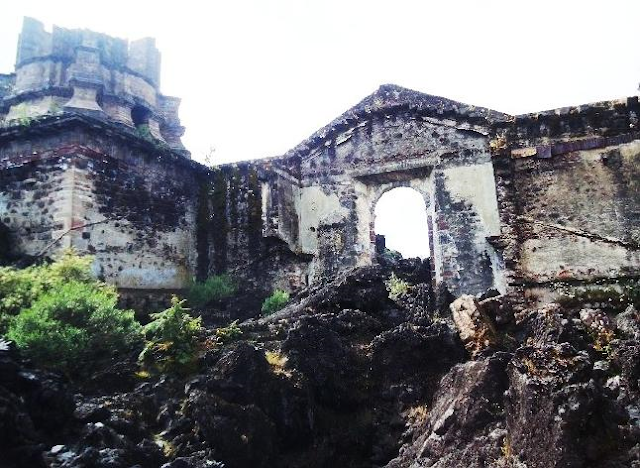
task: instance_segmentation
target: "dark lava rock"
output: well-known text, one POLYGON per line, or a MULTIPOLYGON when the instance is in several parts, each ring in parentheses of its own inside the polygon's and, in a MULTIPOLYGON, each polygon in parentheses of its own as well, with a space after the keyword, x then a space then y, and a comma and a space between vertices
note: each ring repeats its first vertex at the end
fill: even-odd
POLYGON ((417 407, 416 417, 409 430, 413 440, 402 449, 400 456, 388 464, 388 468, 398 468, 412 466, 448 468, 467 467, 484 467, 491 461, 500 457, 504 438, 506 433, 504 425, 504 393, 508 385, 506 367, 510 356, 505 353, 498 353, 486 359, 459 364, 452 368, 442 380, 430 406, 417 407))
POLYGON ((224 466, 228 468, 423 467, 448 468, 578 468, 640 467, 640 345, 637 339, 637 313, 631 308, 618 315, 582 304, 550 304, 528 310, 514 298, 491 291, 472 299, 491 322, 491 346, 481 346, 471 357, 464 347, 449 308, 453 298, 443 285, 433 292, 429 262, 396 260, 358 270, 300 293, 286 308, 270 316, 241 323, 243 340, 209 348, 201 360, 198 375, 154 375, 142 383, 135 375, 135 360, 130 357, 87 376, 75 388, 75 405, 67 384, 57 375, 31 369, 11 351, 0 352, 0 467, 101 468, 195 468, 224 466), (411 286, 390 300, 386 284, 392 271, 411 286))
POLYGON ((283 344, 283 350, 288 355, 291 365, 306 377, 318 401, 328 406, 339 408, 348 408, 362 403, 366 396, 364 387, 366 380, 367 367, 365 363, 352 348, 349 343, 342 339, 338 333, 320 319, 314 316, 301 318, 290 330, 287 337, 283 344))
POLYGON ((509 367, 509 387, 507 403, 508 452, 531 468, 546 467, 625 466, 619 458, 628 442, 625 433, 619 429, 628 422, 625 412, 597 383, 592 377, 592 365, 586 351, 577 351, 568 343, 537 347, 522 347, 516 353, 509 367))
MULTIPOLYGON (((229 403, 243 405, 254 404, 263 411, 274 425, 282 443, 288 446, 300 446, 310 441, 312 426, 312 412, 307 381, 300 381, 286 377, 282 368, 278 375, 266 359, 264 350, 241 340, 223 351, 216 364, 208 371, 204 386, 209 393, 215 394, 229 403)), ((197 384, 193 388, 204 387, 197 384)))
POLYGON ((230 468, 239 467, 264 467, 271 466, 276 444, 276 431, 274 426, 266 415, 256 405, 242 405, 229 403, 217 396, 196 390, 190 394, 186 403, 185 412, 195 423, 195 430, 199 437, 210 447, 214 450, 217 458, 230 468))
POLYGON ((371 364, 373 366, 374 380, 378 383, 382 398, 391 398, 406 405, 430 399, 438 385, 441 378, 452 366, 466 358, 466 352, 456 333, 446 323, 437 322, 427 327, 418 326, 406 323, 380 334, 371 343, 371 364), (436 353, 440 358, 431 359, 436 353))
POLYGON ((165 464, 160 468, 225 468, 225 464, 214 460, 212 451, 200 451, 194 453, 187 457, 179 457, 171 462, 165 464))
POLYGON ((44 448, 59 443, 64 440, 68 428, 73 419, 74 403, 73 397, 60 377, 51 373, 30 369, 20 359, 16 351, 9 347, 3 347, 0 351, 0 452, 6 467, 35 467, 44 466, 41 455, 44 448))
POLYGON ((637 311, 633 305, 629 305, 625 311, 616 317, 616 327, 620 333, 630 339, 640 341, 640 312, 637 311))

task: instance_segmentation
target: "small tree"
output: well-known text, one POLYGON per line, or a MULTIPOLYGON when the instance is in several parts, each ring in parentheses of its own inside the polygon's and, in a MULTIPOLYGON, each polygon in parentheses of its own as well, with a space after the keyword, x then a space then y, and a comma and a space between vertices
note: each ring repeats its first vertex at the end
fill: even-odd
POLYGON ((139 356, 139 360, 145 367, 151 365, 161 372, 169 372, 188 373, 194 371, 197 366, 198 352, 200 343, 199 338, 202 332, 201 318, 195 318, 188 314, 189 310, 184 305, 186 301, 173 296, 171 303, 171 307, 163 312, 151 314, 152 321, 143 327, 147 340, 145 347, 139 356))

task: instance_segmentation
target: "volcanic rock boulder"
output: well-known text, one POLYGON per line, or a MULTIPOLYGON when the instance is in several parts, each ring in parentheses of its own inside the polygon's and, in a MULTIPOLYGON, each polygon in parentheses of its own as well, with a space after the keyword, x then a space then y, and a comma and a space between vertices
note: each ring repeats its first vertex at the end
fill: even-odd
POLYGON ((308 381, 314 395, 318 402, 337 409, 342 408, 347 409, 361 404, 367 397, 365 388, 367 369, 366 363, 334 329, 317 317, 304 317, 291 328, 287 337, 283 344, 283 350, 289 357, 290 365, 302 373, 308 381))
POLYGON ((454 301, 450 306, 452 316, 458 330, 460 337, 464 344, 466 349, 474 356, 490 346, 496 343, 496 330, 492 320, 482 306, 474 296, 468 295, 464 295, 454 301))
POLYGON ((546 467, 627 466, 627 435, 622 427, 628 423, 628 417, 610 393, 594 379, 594 367, 585 351, 577 351, 568 343, 540 347, 523 347, 518 350, 509 367, 509 387, 507 407, 508 452, 529 467, 538 468, 546 467))
POLYGON ((412 466, 445 468, 470 467, 485 467, 490 461, 500 458, 503 440, 506 434, 504 422, 504 393, 508 384, 506 368, 510 356, 506 353, 498 353, 488 358, 456 365, 443 377, 431 404, 423 407, 421 411, 414 411, 418 416, 410 427, 409 431, 413 440, 402 448, 400 456, 388 463, 387 468, 400 468, 412 466))
POLYGON ((234 467, 244 467, 248 466, 263 467, 271 466, 276 444, 276 431, 274 426, 266 415, 255 405, 242 405, 230 403, 215 395, 206 392, 194 391, 188 397, 186 415, 195 421, 195 430, 206 444, 213 449, 216 456, 225 462, 225 466, 234 467))

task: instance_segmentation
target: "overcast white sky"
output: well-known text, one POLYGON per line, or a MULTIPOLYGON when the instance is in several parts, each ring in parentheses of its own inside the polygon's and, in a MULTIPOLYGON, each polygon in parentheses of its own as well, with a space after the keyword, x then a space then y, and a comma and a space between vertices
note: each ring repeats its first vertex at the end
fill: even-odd
POLYGON ((520 113, 633 95, 640 80, 640 0, 550 0, 522 1, 508 0, 430 1, 404 0, 236 0, 218 1, 184 0, 179 2, 119 0, 22 0, 4 3, 0 17, 0 73, 13 71, 16 44, 23 16, 33 16, 51 27, 87 28, 127 39, 154 36, 162 55, 162 92, 182 97, 181 119, 187 130, 184 141, 198 161, 213 146, 217 162, 280 155, 383 84, 390 83, 510 113, 520 113))

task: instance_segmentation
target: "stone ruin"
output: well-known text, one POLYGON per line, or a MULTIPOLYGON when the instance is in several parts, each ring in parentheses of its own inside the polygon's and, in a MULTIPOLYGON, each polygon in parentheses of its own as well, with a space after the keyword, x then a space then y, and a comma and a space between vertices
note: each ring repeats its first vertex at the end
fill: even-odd
POLYGON ((615 281, 640 275, 640 106, 636 97, 514 116, 390 85, 385 85, 283 156, 207 168, 191 160, 180 141, 183 130, 177 116, 179 100, 159 93, 160 57, 152 39, 128 42, 84 30, 55 29, 49 34, 38 21, 26 17, 19 43, 15 74, 0 76, 0 220, 10 232, 12 253, 35 256, 51 255, 56 249, 72 246, 95 256, 95 273, 123 290, 162 291, 184 288, 193 279, 228 271, 265 289, 282 288, 292 291, 330 279, 343 272, 376 262, 374 212, 379 197, 396 186, 416 189, 425 200, 434 281, 456 294, 477 294, 489 289, 542 298, 557 285, 615 281))
POLYGON ((159 91, 160 79, 160 53, 156 48, 154 39, 146 38, 131 42, 86 30, 69 30, 54 26, 52 33, 46 32, 42 23, 30 18, 25 18, 22 32, 19 37, 15 71, 13 75, 0 75, 0 96, 3 105, 0 114, 8 121, 33 118, 63 112, 77 112, 132 127, 188 157, 189 153, 185 151, 180 139, 184 132, 178 117, 179 99, 162 95, 159 91))

